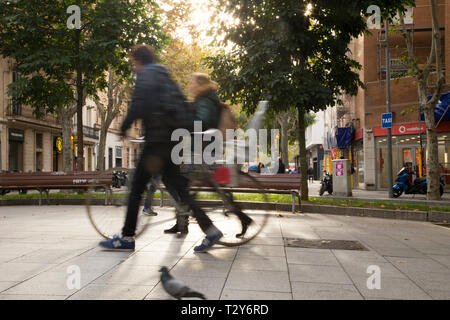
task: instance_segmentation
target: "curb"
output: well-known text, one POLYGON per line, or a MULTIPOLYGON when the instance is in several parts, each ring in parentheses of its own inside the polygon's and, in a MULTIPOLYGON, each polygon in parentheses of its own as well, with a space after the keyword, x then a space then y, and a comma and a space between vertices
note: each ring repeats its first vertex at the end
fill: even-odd
MULTIPOLYGON (((426 211, 417 211, 395 210, 379 209, 348 207, 321 205, 313 205, 309 204, 299 206, 297 203, 296 210, 305 213, 339 215, 378 218, 400 220, 422 221, 429 222, 441 222, 446 223, 450 222, 450 212, 426 211)), ((243 209, 282 211, 291 212, 292 204, 274 203, 246 202, 238 202, 243 209)), ((0 207, 5 206, 39 206, 39 199, 0 199, 0 207)), ((49 199, 49 201, 43 199, 43 205, 85 205, 84 199, 49 199)), ((198 205, 206 207, 215 207, 220 206, 222 202, 217 200, 198 200, 198 205)), ((91 205, 104 205, 105 199, 91 199, 91 205)), ((113 205, 125 205, 126 199, 113 199, 113 205)), ((165 206, 173 206, 174 204, 172 199, 164 199, 165 206)), ((159 208, 160 204, 158 199, 155 199, 155 206, 159 208)))

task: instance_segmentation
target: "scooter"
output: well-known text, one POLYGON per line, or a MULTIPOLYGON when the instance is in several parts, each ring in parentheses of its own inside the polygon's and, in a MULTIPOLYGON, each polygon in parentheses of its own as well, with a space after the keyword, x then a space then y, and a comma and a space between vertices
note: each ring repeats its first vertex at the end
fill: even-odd
POLYGON ((323 177, 321 181, 321 187, 319 193, 320 196, 322 196, 326 190, 330 194, 334 193, 333 192, 333 188, 332 175, 328 173, 325 172, 323 177))
MULTIPOLYGON (((413 173, 409 171, 405 166, 397 174, 396 183, 393 187, 393 196, 396 198, 400 196, 403 192, 406 194, 427 194, 427 182, 426 178, 416 178, 412 185, 409 181, 410 177, 413 173)), ((445 183, 442 176, 440 176, 440 194, 442 197, 444 190, 445 183)))

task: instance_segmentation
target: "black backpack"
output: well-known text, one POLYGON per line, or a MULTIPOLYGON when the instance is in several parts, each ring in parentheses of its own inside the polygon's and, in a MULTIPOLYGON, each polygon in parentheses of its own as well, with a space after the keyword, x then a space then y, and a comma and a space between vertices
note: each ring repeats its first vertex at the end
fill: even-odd
POLYGON ((181 90, 174 80, 167 76, 161 78, 161 100, 162 108, 165 112, 164 121, 167 126, 170 130, 175 130, 180 128, 185 129, 191 132, 193 131, 194 119, 194 114, 184 96, 181 90))

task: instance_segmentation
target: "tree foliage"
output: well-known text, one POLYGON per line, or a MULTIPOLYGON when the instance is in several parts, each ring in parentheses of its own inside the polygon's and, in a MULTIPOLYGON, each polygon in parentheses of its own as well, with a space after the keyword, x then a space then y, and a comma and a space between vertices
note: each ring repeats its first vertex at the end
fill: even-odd
MULTIPOLYGON (((300 156, 302 163, 302 174, 306 177, 306 155, 304 143, 305 113, 324 109, 328 106, 341 103, 340 98, 342 94, 356 95, 359 86, 364 86, 359 79, 358 71, 362 66, 350 57, 348 46, 352 38, 356 38, 368 30, 364 16, 369 5, 378 4, 384 12, 396 9, 405 1, 327 0, 282 0, 220 0, 219 5, 239 23, 229 24, 224 23, 219 27, 225 35, 223 44, 233 43, 233 50, 208 57, 207 62, 221 86, 221 95, 235 103, 241 103, 246 111, 252 113, 260 100, 268 100, 272 111, 282 112, 294 107, 298 110, 300 156)), ((302 197, 307 199, 307 184, 302 184, 302 197)))
POLYGON ((21 80, 9 86, 9 93, 18 102, 33 107, 36 113, 43 112, 53 113, 59 106, 67 105, 75 99, 75 78, 77 70, 83 74, 83 89, 94 95, 98 89, 105 88, 107 83, 105 71, 112 65, 122 75, 131 73, 126 58, 129 48, 138 43, 147 43, 159 48, 166 38, 161 31, 159 18, 156 12, 148 12, 144 4, 149 4, 156 9, 156 5, 151 1, 104 0, 100 1, 89 0, 81 1, 29 0, 19 0, 17 1, 1 1, 0 6, 0 54, 13 59, 16 64, 15 68, 22 76, 21 80), (77 69, 76 38, 76 30, 67 29, 67 20, 69 16, 66 12, 67 8, 74 4, 81 6, 81 20, 79 62, 81 68, 77 69))

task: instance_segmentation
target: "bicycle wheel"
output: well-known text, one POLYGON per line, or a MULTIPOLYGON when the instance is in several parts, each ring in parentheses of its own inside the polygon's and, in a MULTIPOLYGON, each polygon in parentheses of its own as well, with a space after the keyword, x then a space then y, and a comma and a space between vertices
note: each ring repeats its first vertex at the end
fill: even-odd
MULTIPOLYGON (((112 199, 112 202, 107 205, 93 205, 93 199, 102 193, 97 193, 94 187, 90 187, 87 192, 85 204, 89 220, 97 232, 106 239, 110 239, 115 235, 120 234, 122 228, 125 221, 128 199, 130 185, 128 183, 126 186, 119 188, 117 192, 120 196, 115 199, 112 199)), ((142 209, 139 207, 136 231, 135 237, 137 237, 145 231, 149 224, 151 218, 142 214, 142 209)), ((130 170, 126 168, 114 168, 98 174, 100 179, 109 176, 115 171, 126 171, 129 176, 130 174, 130 170)), ((129 181, 133 179, 128 179, 129 181)))
MULTIPOLYGON (((230 247, 239 246, 249 242, 255 238, 262 230, 267 223, 269 215, 258 210, 245 209, 244 204, 237 201, 237 193, 234 195, 223 186, 219 185, 213 178, 211 174, 206 174, 204 182, 208 184, 211 189, 207 192, 217 194, 212 198, 217 198, 221 200, 221 205, 217 206, 217 201, 212 211, 208 211, 208 215, 211 219, 216 227, 220 229, 224 235, 218 243, 225 246, 230 247)), ((245 185, 245 189, 254 189, 256 193, 261 195, 263 202, 268 202, 266 191, 256 179, 247 173, 239 172, 239 181, 245 185)))

